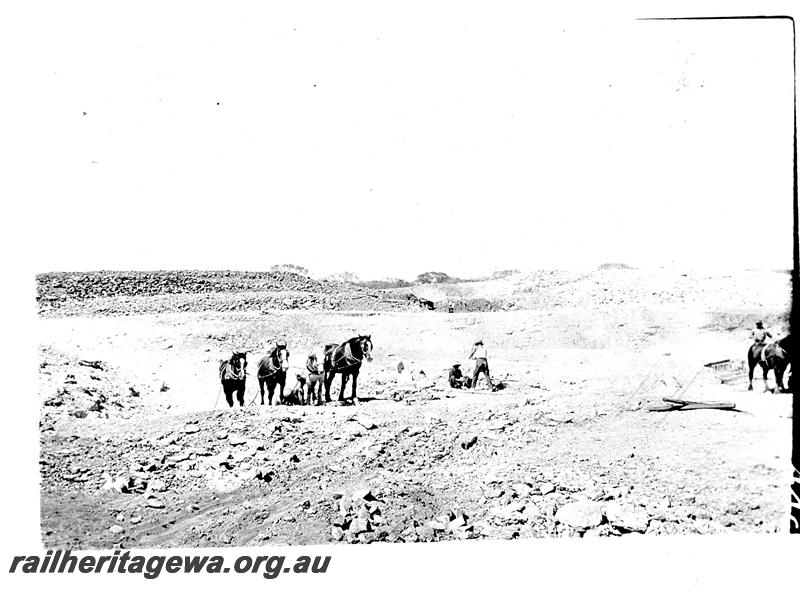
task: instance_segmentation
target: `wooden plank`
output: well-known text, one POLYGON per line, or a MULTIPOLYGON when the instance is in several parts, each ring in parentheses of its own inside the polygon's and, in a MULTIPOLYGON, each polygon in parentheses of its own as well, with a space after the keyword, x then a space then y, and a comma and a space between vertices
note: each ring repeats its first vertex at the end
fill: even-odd
POLYGON ((730 359, 724 359, 726 360, 722 360, 704 364, 704 367, 713 368, 715 368, 719 366, 726 365, 730 364, 730 359))
POLYGON ((729 384, 734 382, 743 381, 747 379, 747 374, 739 374, 737 375, 727 376, 720 379, 722 384, 729 384))
POLYGON ((648 408, 648 411, 656 412, 671 411, 677 410, 681 406, 677 405, 659 405, 661 406, 656 406, 648 408))
POLYGON ((678 405, 683 405, 697 403, 700 403, 696 401, 691 401, 672 398, 665 397, 661 399, 666 403, 670 403, 678 405))
POLYGON ((735 409, 735 404, 731 403, 721 402, 717 402, 715 403, 698 403, 683 405, 678 409, 682 411, 684 410, 707 409, 711 409, 730 410, 735 409))
POLYGON ((735 409, 735 404, 727 402, 722 402, 718 401, 710 402, 690 401, 665 397, 661 399, 669 405, 651 407, 650 411, 690 410, 705 409, 715 409, 728 410, 735 409))

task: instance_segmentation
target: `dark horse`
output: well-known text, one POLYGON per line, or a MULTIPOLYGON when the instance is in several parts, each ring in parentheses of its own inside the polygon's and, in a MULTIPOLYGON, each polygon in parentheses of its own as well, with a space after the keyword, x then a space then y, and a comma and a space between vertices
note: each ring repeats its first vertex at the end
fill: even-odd
POLYGON ((236 392, 236 398, 242 407, 244 404, 244 397, 245 389, 247 360, 246 358, 247 352, 237 352, 232 354, 231 358, 220 363, 219 371, 221 383, 225 394, 226 400, 230 407, 234 406, 233 393, 236 392))
POLYGON ((286 344, 279 343, 264 357, 259 361, 257 375, 261 399, 261 404, 264 405, 264 385, 267 384, 269 405, 272 405, 272 401, 276 385, 280 385, 279 398, 279 403, 283 403, 284 399, 284 391, 286 383, 286 375, 288 368, 288 360, 289 354, 286 344))
POLYGON ((373 346, 370 335, 361 336, 354 337, 340 345, 334 344, 328 344, 324 346, 324 360, 323 365, 326 402, 330 402, 330 388, 335 374, 340 373, 342 377, 342 383, 339 398, 340 403, 344 401, 344 393, 349 375, 353 377, 352 392, 352 399, 357 402, 357 380, 360 368, 363 360, 372 361, 372 352, 373 346))
POLYGON ((755 343, 748 349, 749 383, 748 390, 753 390, 752 382, 754 370, 757 364, 762 369, 765 391, 768 391, 767 378, 768 370, 774 370, 776 385, 776 392, 780 393, 784 391, 783 382, 783 377, 789 362, 791 347, 791 334, 773 343, 755 343))

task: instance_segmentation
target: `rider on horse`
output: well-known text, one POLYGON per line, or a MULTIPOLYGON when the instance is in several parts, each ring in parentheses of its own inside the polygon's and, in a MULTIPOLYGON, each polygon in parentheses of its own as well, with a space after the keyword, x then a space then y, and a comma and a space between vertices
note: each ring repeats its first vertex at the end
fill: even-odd
POLYGON ((762 322, 760 320, 756 322, 756 327, 751 332, 751 339, 753 339, 754 343, 761 344, 767 343, 771 342, 773 338, 772 334, 765 329, 762 322))
POLYGON ((767 374, 769 370, 774 370, 777 392, 783 392, 783 377, 789 363, 789 337, 787 336, 776 340, 764 327, 762 321, 757 321, 755 329, 751 333, 752 343, 748 351, 749 384, 747 390, 752 390, 753 373, 756 366, 761 366, 765 390, 769 390, 767 382, 767 374))

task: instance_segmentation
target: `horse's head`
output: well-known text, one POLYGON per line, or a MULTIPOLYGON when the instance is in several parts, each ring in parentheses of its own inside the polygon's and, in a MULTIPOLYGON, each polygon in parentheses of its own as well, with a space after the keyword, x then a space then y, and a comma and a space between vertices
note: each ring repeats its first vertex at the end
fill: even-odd
POLYGON ((358 337, 358 344, 362 352, 363 356, 368 362, 372 362, 372 355, 373 345, 371 339, 371 335, 361 336, 360 334, 358 337))
POLYGON ((285 342, 278 342, 274 350, 273 357, 273 362, 276 367, 280 370, 285 372, 289 369, 288 361, 289 353, 285 342))
POLYGON ((246 373, 247 363, 247 352, 237 352, 233 353, 229 362, 234 372, 239 375, 243 375, 246 373))

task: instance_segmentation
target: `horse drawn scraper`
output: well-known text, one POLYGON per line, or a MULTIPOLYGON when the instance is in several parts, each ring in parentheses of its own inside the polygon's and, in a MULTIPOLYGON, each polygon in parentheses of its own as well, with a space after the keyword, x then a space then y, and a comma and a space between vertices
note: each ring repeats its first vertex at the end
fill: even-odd
POLYGON ((727 359, 708 363, 703 366, 711 372, 714 377, 719 379, 722 384, 730 384, 739 381, 744 381, 747 377, 747 369, 745 361, 734 361, 727 359))

